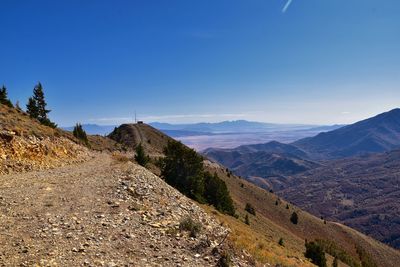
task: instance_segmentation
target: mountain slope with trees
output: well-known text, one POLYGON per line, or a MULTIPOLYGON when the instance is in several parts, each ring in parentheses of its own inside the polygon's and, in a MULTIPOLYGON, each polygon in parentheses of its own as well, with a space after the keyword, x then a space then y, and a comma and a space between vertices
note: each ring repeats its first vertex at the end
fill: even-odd
MULTIPOLYGON (((325 251, 329 250, 331 254, 327 254, 328 262, 332 262, 335 255, 341 255, 340 257, 347 262, 353 262, 353 266, 360 266, 362 260, 373 262, 378 266, 395 266, 400 259, 399 252, 352 229, 337 223, 318 218, 283 200, 276 195, 260 188, 233 174, 230 170, 208 160, 204 160, 204 169, 210 173, 214 173, 225 182, 234 204, 236 217, 219 213, 211 206, 204 206, 209 212, 214 214, 233 230, 229 238, 237 247, 244 248, 262 262, 284 262, 288 265, 304 265, 305 239, 311 241, 320 240, 318 244, 323 244, 325 251), (290 220, 294 213, 297 215, 297 225, 290 220), (250 205, 254 210, 254 214, 247 212, 250 205), (293 260, 296 258, 300 259, 304 262, 293 260), (284 247, 278 243, 284 243, 284 247)), ((145 145, 146 154, 151 155, 153 164, 164 156, 164 149, 172 139, 162 134, 150 126, 143 124, 123 125, 124 134, 118 134, 125 137, 119 140, 134 146, 133 140, 141 140, 145 145), (127 128, 136 128, 131 130, 127 131, 127 128)), ((156 175, 161 173, 157 166, 148 166, 156 175)), ((116 129, 116 133, 122 130, 116 129)))

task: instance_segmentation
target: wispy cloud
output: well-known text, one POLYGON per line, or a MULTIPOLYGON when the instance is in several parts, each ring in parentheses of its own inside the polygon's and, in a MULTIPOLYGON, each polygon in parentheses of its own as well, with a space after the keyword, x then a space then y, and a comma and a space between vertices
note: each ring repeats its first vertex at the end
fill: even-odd
POLYGON ((282 10, 282 13, 285 13, 291 4, 292 2, 292 0, 287 0, 286 4, 285 5, 282 10))

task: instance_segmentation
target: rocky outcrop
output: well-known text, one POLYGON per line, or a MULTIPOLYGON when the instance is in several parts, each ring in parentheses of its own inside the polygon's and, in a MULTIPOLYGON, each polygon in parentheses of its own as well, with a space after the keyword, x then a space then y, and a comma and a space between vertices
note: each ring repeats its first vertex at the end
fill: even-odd
POLYGON ((0 174, 6 174, 14 172, 28 171, 40 169, 46 169, 58 166, 84 161, 88 159, 90 154, 89 150, 82 146, 75 143, 69 139, 63 137, 49 136, 37 137, 34 135, 23 135, 14 131, 3 131, 0 132, 0 174))

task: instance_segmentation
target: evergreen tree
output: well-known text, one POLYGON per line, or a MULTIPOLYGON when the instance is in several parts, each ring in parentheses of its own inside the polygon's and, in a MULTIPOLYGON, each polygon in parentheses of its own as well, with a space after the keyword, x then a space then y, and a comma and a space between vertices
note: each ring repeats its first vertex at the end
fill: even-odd
POLYGON ((293 212, 291 215, 290 220, 293 224, 297 224, 298 222, 298 216, 296 212, 293 212))
POLYGON ((327 267, 325 255, 325 253, 323 249, 318 243, 312 242, 308 242, 305 244, 306 248, 305 257, 311 259, 311 262, 320 267, 327 267))
POLYGON ((219 178, 216 173, 213 175, 204 171, 203 159, 198 153, 179 142, 175 141, 169 141, 167 146, 164 150, 165 157, 160 160, 159 164, 161 171, 161 177, 168 183, 190 198, 194 199, 201 203, 207 203, 213 205, 215 208, 223 213, 235 216, 235 209, 227 187, 224 181, 219 178))
POLYGON ((5 105, 12 108, 13 106, 11 102, 8 98, 7 90, 5 86, 3 85, 1 89, 0 87, 0 104, 5 105))
POLYGON ((203 196, 204 190, 203 158, 200 156, 193 150, 186 147, 179 142, 173 141, 169 141, 167 146, 164 150, 165 157, 161 162, 161 175, 165 180, 169 184, 176 188, 184 194, 202 203, 206 202, 205 201, 203 196))
POLYGON ((27 109, 28 114, 33 118, 39 120, 42 124, 56 129, 57 125, 50 121, 50 120, 47 115, 47 114, 51 111, 46 109, 47 104, 45 100, 43 89, 43 88, 40 82, 34 87, 33 93, 33 97, 28 100, 27 109))
POLYGON ((37 119, 38 117, 38 110, 36 102, 34 98, 32 97, 31 96, 28 100, 28 104, 26 106, 27 112, 31 118, 37 119))
POLYGON ((217 174, 212 175, 207 172, 204 175, 204 197, 208 203, 213 205, 216 209, 226 214, 235 215, 235 209, 227 188, 225 182, 218 177, 217 174))
POLYGON ((73 130, 73 136, 81 140, 87 145, 89 145, 89 141, 88 140, 87 135, 82 126, 80 123, 77 123, 73 130))
POLYGON ((139 165, 143 166, 145 167, 149 161, 150 160, 148 156, 146 155, 143 147, 141 143, 136 147, 135 152, 136 152, 135 159, 139 165))

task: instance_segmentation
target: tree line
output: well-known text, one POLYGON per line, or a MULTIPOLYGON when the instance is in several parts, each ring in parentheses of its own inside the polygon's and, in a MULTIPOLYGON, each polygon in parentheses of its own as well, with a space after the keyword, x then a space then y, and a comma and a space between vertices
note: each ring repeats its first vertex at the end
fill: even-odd
MULTIPOLYGON (((48 118, 48 114, 51 110, 46 109, 47 105, 44 94, 43 88, 40 82, 33 88, 33 94, 28 100, 26 107, 26 111, 28 115, 32 118, 38 120, 42 124, 54 128, 58 126, 48 118)), ((8 97, 7 88, 3 85, 0 91, 0 104, 13 108, 14 106, 8 97)), ((18 101, 14 107, 20 110, 22 109, 19 106, 18 101)))

